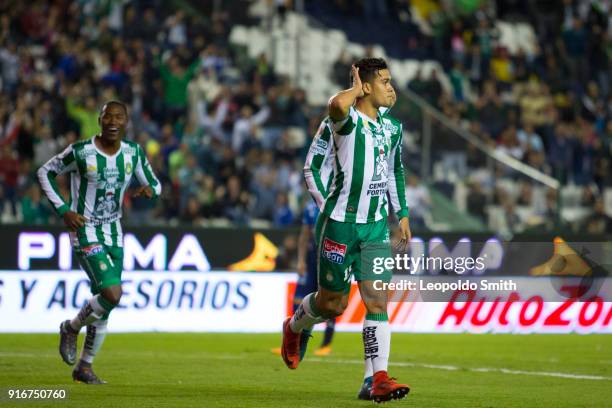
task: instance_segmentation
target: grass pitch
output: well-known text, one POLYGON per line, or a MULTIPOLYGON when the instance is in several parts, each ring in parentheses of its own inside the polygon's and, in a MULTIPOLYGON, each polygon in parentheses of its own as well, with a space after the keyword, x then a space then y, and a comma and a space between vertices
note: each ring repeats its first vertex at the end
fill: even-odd
MULTIPOLYGON (((169 334, 165 333, 123 334, 110 333, 94 365, 97 374, 110 383, 102 386, 88 386, 71 382, 71 368, 62 362, 57 350, 58 335, 0 334, 0 406, 76 407, 317 407, 372 406, 373 403, 358 401, 356 397, 362 380, 361 341, 358 333, 337 333, 331 356, 316 359, 310 352, 297 370, 288 370, 279 357, 270 353, 270 348, 279 346, 280 334, 169 334), (8 388, 66 389, 68 397, 63 401, 8 401, 8 388)), ((612 406, 612 335, 435 335, 393 334, 390 373, 413 388, 406 399, 387 403, 393 406, 434 407, 597 407, 612 406)), ((320 333, 311 340, 310 351, 320 343, 320 333)))

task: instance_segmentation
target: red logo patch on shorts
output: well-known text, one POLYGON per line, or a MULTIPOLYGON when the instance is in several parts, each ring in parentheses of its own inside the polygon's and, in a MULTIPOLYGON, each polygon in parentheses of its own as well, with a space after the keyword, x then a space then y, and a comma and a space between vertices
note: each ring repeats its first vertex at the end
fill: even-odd
POLYGON ((341 264, 343 263, 345 258, 347 245, 345 244, 338 243, 326 237, 323 242, 322 254, 325 258, 334 263, 341 264))
POLYGON ((93 256, 97 254, 102 253, 104 250, 101 244, 94 244, 86 247, 83 247, 82 250, 85 256, 88 257, 93 256))

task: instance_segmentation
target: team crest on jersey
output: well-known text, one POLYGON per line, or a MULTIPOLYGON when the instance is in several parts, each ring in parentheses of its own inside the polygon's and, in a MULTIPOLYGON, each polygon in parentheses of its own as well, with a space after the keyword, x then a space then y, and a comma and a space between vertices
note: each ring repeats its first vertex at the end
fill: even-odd
POLYGON ((88 165, 87 168, 87 172, 97 172, 97 167, 94 165, 88 165))
POLYGON ((83 254, 87 257, 90 257, 103 252, 103 248, 102 245, 98 244, 94 244, 83 248, 82 249, 83 254))
POLYGON ((328 238, 324 238, 322 252, 323 257, 334 263, 340 264, 344 263, 346 252, 347 245, 345 244, 338 243, 328 238))
POLYGON ((388 163, 385 154, 384 149, 380 147, 379 153, 376 157, 375 162, 374 174, 371 179, 371 181, 380 181, 387 177, 388 167, 388 163))
POLYGON ((97 217, 108 217, 112 215, 117 210, 117 205, 114 198, 114 194, 112 191, 108 191, 104 196, 98 198, 94 212, 97 217))
POLYGON ((126 175, 128 175, 132 173, 132 166, 131 162, 127 162, 129 163, 126 163, 125 167, 125 171, 126 175))

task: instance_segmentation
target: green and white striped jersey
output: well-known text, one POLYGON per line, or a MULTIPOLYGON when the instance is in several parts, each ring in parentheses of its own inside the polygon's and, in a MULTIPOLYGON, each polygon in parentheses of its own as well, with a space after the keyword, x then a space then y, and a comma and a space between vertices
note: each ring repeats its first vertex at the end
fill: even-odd
POLYGON ((387 192, 398 218, 408 216, 408 209, 406 204, 404 171, 401 161, 402 125, 399 121, 387 114, 378 113, 376 122, 351 106, 347 118, 332 125, 331 139, 333 152, 333 171, 329 189, 320 210, 333 220, 343 222, 366 223, 375 222, 386 218, 388 214, 387 192))
POLYGON ((60 216, 70 210, 82 215, 86 218, 85 227, 80 229, 76 234, 72 233, 73 245, 83 247, 96 243, 121 247, 123 239, 120 221, 124 194, 134 174, 142 185, 148 185, 153 189, 155 198, 161 193, 161 184, 154 174, 143 150, 137 143, 122 140, 120 149, 111 157, 97 148, 94 142, 95 136, 87 140, 78 142, 69 146, 62 152, 52 158, 38 170, 38 178, 45 194, 60 216), (56 175, 70 173, 70 202, 66 203, 59 192, 56 182, 56 175))
MULTIPOLYGON (((306 184, 310 193, 320 210, 323 208, 324 201, 328 194, 331 183, 334 166, 334 152, 332 139, 333 129, 333 125, 332 121, 329 117, 325 117, 320 124, 316 133, 312 141, 307 154, 303 170, 306 184)), ((379 114, 384 115, 391 110, 387 107, 379 107, 379 114)))

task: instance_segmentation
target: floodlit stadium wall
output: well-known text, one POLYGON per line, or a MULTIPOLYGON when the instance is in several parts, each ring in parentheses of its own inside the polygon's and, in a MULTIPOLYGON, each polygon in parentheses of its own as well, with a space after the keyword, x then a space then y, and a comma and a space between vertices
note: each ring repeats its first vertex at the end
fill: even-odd
MULTIPOLYGON (((134 331, 215 332, 279 332, 283 319, 290 313, 292 296, 297 275, 292 273, 196 272, 143 271, 125 273, 123 284, 124 294, 120 306, 114 310, 109 325, 112 330, 120 332, 134 331)), ((512 291, 504 300, 483 302, 476 299, 469 301, 435 302, 407 301, 389 303, 389 315, 393 330, 399 332, 446 333, 468 332, 473 333, 493 332, 498 333, 612 333, 612 303, 597 299, 587 302, 544 302, 537 296, 526 297, 512 291)), ((2 271, 0 275, 0 332, 56 332, 59 322, 75 314, 89 296, 89 283, 84 273, 77 271, 2 271)), ((337 330, 360 332, 365 310, 354 284, 346 311, 337 321, 337 330)))

